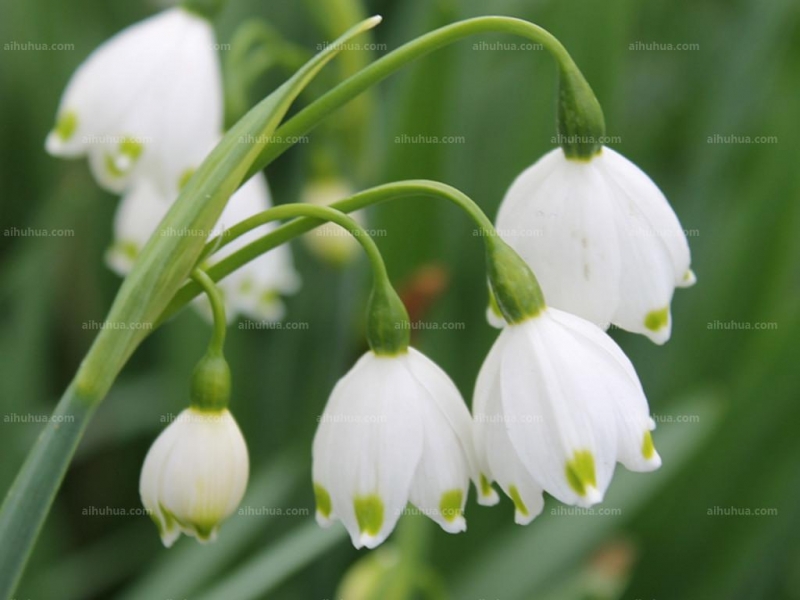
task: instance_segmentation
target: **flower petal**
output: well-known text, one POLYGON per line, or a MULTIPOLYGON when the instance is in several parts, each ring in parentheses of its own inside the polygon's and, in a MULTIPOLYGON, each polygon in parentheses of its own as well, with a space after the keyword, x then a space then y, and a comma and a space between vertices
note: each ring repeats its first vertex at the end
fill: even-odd
POLYGON ((566 503, 587 506, 600 501, 613 474, 617 451, 615 415, 605 410, 621 386, 631 386, 626 373, 608 375, 607 369, 610 361, 601 356, 591 347, 579 342, 545 312, 538 317, 505 329, 502 335, 506 335, 500 378, 502 406, 506 416, 509 437, 521 460, 538 484, 555 497, 566 503))
POLYGON ((619 301, 619 284, 621 273, 621 263, 612 207, 613 198, 594 161, 582 162, 567 160, 560 148, 552 151, 518 177, 506 194, 497 219, 497 231, 525 260, 536 274, 548 304, 579 315, 606 329, 619 301))
POLYGON ((321 419, 313 444, 313 482, 328 492, 331 506, 329 518, 338 517, 348 530, 354 546, 373 548, 381 543, 391 532, 407 504, 413 476, 417 469, 423 449, 422 433, 417 412, 420 390, 403 361, 396 357, 380 357, 368 351, 335 386, 321 419))
POLYGON ((188 168, 197 167, 198 149, 207 150, 222 130, 222 93, 221 74, 213 30, 208 21, 182 8, 174 8, 160 13, 127 28, 98 47, 75 72, 64 93, 59 107, 56 126, 45 144, 50 153, 61 156, 89 154, 93 172, 101 185, 114 192, 121 192, 139 175, 146 174, 168 195, 176 194, 180 177, 188 168), (137 144, 136 157, 131 156, 131 143, 137 144))

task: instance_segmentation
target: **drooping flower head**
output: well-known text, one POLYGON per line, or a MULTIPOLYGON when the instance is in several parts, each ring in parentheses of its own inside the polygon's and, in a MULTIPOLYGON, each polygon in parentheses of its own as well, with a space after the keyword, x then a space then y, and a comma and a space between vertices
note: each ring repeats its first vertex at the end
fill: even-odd
POLYGON ((74 73, 61 99, 54 128, 46 139, 46 148, 51 154, 66 157, 88 156, 92 172, 100 185, 112 192, 122 192, 136 179, 146 176, 168 196, 176 193, 185 174, 199 165, 203 152, 214 144, 222 129, 223 112, 221 74, 212 26, 206 19, 183 8, 173 8, 160 13, 127 28, 98 47, 74 73))
POLYGON ((249 469, 248 453, 242 433, 228 410, 208 411, 191 408, 185 410, 164 430, 151 447, 145 460, 140 479, 140 496, 143 504, 158 527, 164 545, 170 547, 182 533, 196 537, 200 542, 213 541, 221 522, 236 510, 245 492, 249 469))
POLYGON ((497 231, 527 262, 536 274, 549 305, 580 316, 604 328, 612 323, 626 330, 644 334, 658 344, 669 340, 671 329, 670 305, 675 287, 687 287, 696 281, 690 267, 690 253, 685 233, 665 197, 649 177, 632 163, 610 148, 603 146, 599 153, 590 158, 568 159, 561 148, 553 150, 521 174, 510 187, 501 205, 497 220, 497 231))
POLYGON ((476 451, 482 466, 515 503, 517 523, 527 523, 542 510, 542 490, 568 504, 590 506, 601 501, 613 475, 617 460, 633 471, 648 471, 660 467, 660 459, 653 445, 651 431, 654 427, 643 390, 631 363, 615 343, 599 328, 581 318, 553 308, 545 308, 536 316, 504 327, 482 367, 477 382, 473 406, 476 451))
POLYGON ((313 473, 318 522, 326 526, 338 517, 347 529, 355 546, 375 548, 390 534, 409 501, 448 532, 455 533, 467 529, 463 513, 470 479, 475 473, 469 414, 457 388, 441 369, 418 351, 411 348, 406 352, 392 356, 367 352, 338 383, 332 392, 320 421, 313 445, 313 473))

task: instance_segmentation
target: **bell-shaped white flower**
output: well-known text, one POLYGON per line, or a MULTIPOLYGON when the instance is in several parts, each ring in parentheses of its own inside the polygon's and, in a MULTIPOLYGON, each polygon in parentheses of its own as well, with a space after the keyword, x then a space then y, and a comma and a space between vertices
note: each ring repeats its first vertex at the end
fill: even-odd
POLYGON ((612 149, 604 147, 598 155, 588 160, 568 160, 560 148, 551 151, 518 177, 507 192, 499 211, 497 221, 498 232, 526 261, 535 272, 549 305, 578 315, 604 328, 614 324, 629 331, 645 334, 657 344, 669 340, 671 329, 670 303, 676 286, 685 287, 694 283, 695 278, 690 268, 690 253, 685 233, 664 195, 644 172, 612 149))
POLYGON ((610 482, 617 460, 634 472, 657 469, 662 464, 653 444, 651 431, 656 425, 649 415, 647 400, 632 364, 612 339, 592 323, 560 310, 548 308, 535 317, 504 327, 479 373, 473 405, 476 451, 481 465, 515 502, 517 523, 527 523, 542 510, 542 489, 565 503, 586 506, 600 502, 610 482))
POLYGON ((163 189, 168 196, 176 193, 184 174, 199 165, 204 151, 212 146, 222 128, 223 112, 221 74, 212 26, 206 19, 182 8, 172 8, 131 26, 98 47, 74 73, 61 99, 54 128, 46 139, 46 149, 53 155, 69 157, 88 155, 90 166, 99 184, 113 192, 122 192, 135 179, 144 174, 163 189))
POLYGON ((469 413, 458 390, 446 374, 429 359, 410 347, 407 353, 392 356, 378 355, 368 351, 335 386, 320 421, 313 445, 313 474, 318 523, 326 526, 337 518, 344 523, 356 548, 378 546, 390 534, 409 501, 448 532, 455 533, 467 529, 463 511, 471 478, 476 474, 469 413))
POLYGON ((210 412, 190 408, 185 410, 164 430, 151 447, 146 457, 140 479, 141 501, 158 527, 164 545, 170 547, 182 533, 196 537, 200 542, 213 541, 221 522, 236 510, 244 494, 248 480, 249 464, 247 448, 240 429, 227 409, 210 412))
MULTIPOLYGON (((293 293, 299 288, 300 279, 294 267, 289 246, 282 245, 258 257, 218 283, 226 302, 226 313, 231 320, 240 313, 255 319, 273 321, 281 319, 286 311, 280 296, 293 293)), ((114 242, 105 255, 110 268, 122 276, 129 273, 139 253, 171 206, 172 200, 146 178, 137 182, 123 198, 114 220, 114 242)), ((271 207, 271 200, 265 177, 259 172, 242 186, 230 199, 213 231, 163 231, 160 235, 197 235, 212 237, 248 218, 271 207)), ((276 227, 270 223, 258 227, 219 250, 207 263, 214 264, 276 227)), ((206 296, 195 299, 195 305, 205 317, 211 318, 206 296)))

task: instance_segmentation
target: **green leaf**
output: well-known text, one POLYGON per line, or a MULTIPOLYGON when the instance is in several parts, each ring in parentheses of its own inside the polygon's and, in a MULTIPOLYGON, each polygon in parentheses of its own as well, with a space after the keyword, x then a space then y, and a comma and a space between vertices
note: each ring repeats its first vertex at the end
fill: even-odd
POLYGON ((144 248, 132 271, 122 284, 106 319, 116 326, 102 329, 81 365, 75 378, 56 408, 56 415, 70 422, 50 421, 28 457, 4 501, 0 516, 0 597, 10 597, 15 589, 39 532, 77 446, 97 404, 102 400, 125 363, 138 345, 149 333, 146 325, 154 323, 172 297, 188 276, 205 244, 205 236, 171 234, 172 232, 211 231, 230 196, 236 191, 254 161, 266 145, 295 98, 327 62, 345 47, 348 40, 381 22, 376 16, 355 26, 313 58, 285 83, 255 107, 232 128, 190 179, 174 204, 144 248))

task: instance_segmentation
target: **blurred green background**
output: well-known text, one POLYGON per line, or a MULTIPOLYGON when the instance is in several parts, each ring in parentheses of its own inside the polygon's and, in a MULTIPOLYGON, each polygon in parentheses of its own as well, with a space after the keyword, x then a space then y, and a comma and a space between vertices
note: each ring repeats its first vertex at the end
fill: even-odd
MULTIPOLYGON (((634 0, 477 0, 331 1, 231 0, 217 23, 221 43, 229 42, 241 20, 258 15, 309 53, 362 14, 384 15, 374 41, 391 49, 439 25, 481 14, 511 15, 540 23, 562 40, 596 91, 618 150, 638 164, 661 186, 688 231, 698 285, 675 293, 673 339, 663 348, 625 332, 611 332, 635 363, 660 426, 654 437, 666 465, 653 475, 632 475, 619 468, 601 514, 566 514, 550 499, 543 514, 526 528, 515 526, 509 500, 490 510, 468 502, 468 533, 451 537, 420 517, 406 517, 380 553, 353 551, 340 526, 321 531, 313 522, 309 445, 330 388, 364 349, 362 318, 369 274, 362 258, 342 270, 324 264, 301 243, 292 244, 305 288, 288 302, 288 321, 309 324, 302 330, 231 329, 227 348, 234 375, 234 411, 249 442, 253 473, 244 506, 278 515, 236 515, 223 527, 217 544, 204 548, 187 539, 164 551, 148 518, 137 514, 139 468, 166 415, 180 412, 187 400, 187 379, 210 330, 190 309, 149 338, 132 359, 91 425, 36 548, 18 598, 278 598, 282 599, 367 598, 354 588, 375 578, 391 585, 376 597, 450 597, 460 599, 601 598, 800 598, 800 404, 798 353, 800 280, 800 5, 792 0, 638 2, 634 0), (405 592, 399 582, 406 567, 428 578, 427 596, 405 592), (668 50, 666 44, 695 44, 692 50, 668 50), (754 143, 756 136, 776 136, 770 143, 754 143)), ((85 0, 0 2, 0 372, 0 489, 6 490, 42 424, 9 422, 12 415, 49 413, 94 337, 82 324, 102 321, 120 282, 102 263, 117 200, 94 185, 84 161, 62 162, 45 155, 43 143, 69 75, 101 41, 160 7, 144 2, 85 0), (72 51, 15 50, 9 43, 72 43, 72 51), (27 228, 73 230, 72 236, 14 235, 27 228)), ((277 160, 267 172, 276 203, 296 201, 323 147, 335 157, 335 165, 360 188, 402 178, 432 178, 456 186, 478 201, 491 217, 512 178, 550 148, 554 129, 554 67, 545 52, 474 43, 520 44, 524 40, 489 35, 470 39, 421 60, 377 88, 372 97, 277 160), (397 136, 463 136, 459 144, 396 143, 397 136)), ((416 317, 441 328, 418 332, 415 344, 445 368, 468 399, 478 370, 496 332, 484 324, 485 291, 482 248, 470 222, 452 206, 428 199, 414 199, 382 207, 368 215, 394 279, 419 308, 416 317)), ((358 52, 329 68, 301 105, 368 58, 358 52)), ((251 89, 251 102, 271 91, 288 73, 274 68, 251 89)))

